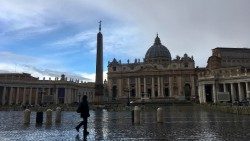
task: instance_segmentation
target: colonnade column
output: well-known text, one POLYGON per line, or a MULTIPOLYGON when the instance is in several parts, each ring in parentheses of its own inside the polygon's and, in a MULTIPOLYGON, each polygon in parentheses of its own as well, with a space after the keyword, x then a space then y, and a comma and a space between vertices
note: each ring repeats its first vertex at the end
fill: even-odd
MULTIPOLYGON (((68 88, 66 86, 65 90, 64 99, 64 103, 67 104, 68 104, 68 88)), ((118 85, 118 92, 119 90, 119 83, 118 85)))
POLYGON ((11 87, 10 90, 9 103, 10 106, 13 102, 13 87, 11 87))
POLYGON ((234 83, 230 83, 231 93, 231 100, 233 104, 235 101, 235 90, 233 84, 234 83))
POLYGON ((141 98, 141 85, 140 78, 138 78, 138 98, 141 98))
POLYGON ((152 96, 151 94, 152 98, 155 98, 155 87, 154 89, 155 86, 154 81, 154 77, 152 77, 152 86, 151 84, 152 90, 151 89, 152 96))
MULTIPOLYGON (((43 105, 44 101, 44 98, 45 88, 42 88, 41 98, 41 102, 43 105)), ((66 95, 66 94, 65 93, 65 95, 66 95)))
POLYGON ((35 101, 35 105, 39 104, 38 103, 38 88, 36 88, 35 101))
POLYGON ((16 100, 15 103, 18 104, 19 104, 19 89, 21 88, 17 87, 17 88, 16 100))
POLYGON ((157 83, 158 81, 157 85, 158 89, 158 93, 157 97, 159 97, 161 92, 160 91, 160 77, 158 75, 158 79, 157 83))
POLYGON ((136 93, 135 97, 138 98, 138 78, 135 78, 135 93, 136 93))
POLYGON ((68 102, 69 104, 72 103, 72 88, 69 88, 68 92, 69 90, 69 95, 68 93, 69 97, 68 99, 70 100, 68 102))
POLYGON ((6 105, 5 104, 6 100, 5 102, 6 96, 6 86, 4 86, 2 98, 2 105, 6 105))
POLYGON ((55 91, 54 100, 55 104, 58 104, 58 88, 56 86, 55 91))
POLYGON ((29 103, 31 106, 32 96, 32 87, 30 87, 29 99, 29 103))
POLYGON ((131 92, 130 87, 130 80, 131 79, 127 78, 127 82, 128 94, 127 96, 130 97, 130 90, 131 92))
POLYGON ((243 92, 242 87, 239 81, 238 85, 239 97, 239 101, 242 101, 243 99, 243 92))
POLYGON ((25 105, 26 99, 26 87, 24 87, 23 94, 23 99, 22 104, 25 105))
POLYGON ((250 98, 250 92, 248 82, 246 82, 246 94, 248 101, 250 98))

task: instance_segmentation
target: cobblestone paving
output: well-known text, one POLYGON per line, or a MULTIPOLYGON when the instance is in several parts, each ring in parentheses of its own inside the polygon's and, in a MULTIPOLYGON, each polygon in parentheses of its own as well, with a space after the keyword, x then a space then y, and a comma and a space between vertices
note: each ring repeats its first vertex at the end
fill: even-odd
MULTIPOLYGON (((125 140, 146 140, 150 141, 155 140, 204 140, 204 141, 211 140, 250 140, 250 116, 240 116, 229 114, 214 112, 208 112, 204 111, 198 107, 193 107, 172 106, 168 107, 164 107, 164 123, 156 123, 156 111, 141 111, 141 118, 142 120, 140 125, 132 125, 131 120, 131 111, 110 112, 105 110, 99 111, 91 111, 91 115, 88 128, 90 133, 86 138, 86 140, 110 140, 114 141, 125 140)), ((79 133, 74 128, 80 120, 80 118, 78 114, 74 112, 63 112, 62 119, 62 123, 59 125, 45 126, 47 125, 37 126, 35 124, 35 112, 32 112, 30 125, 26 126, 22 125, 23 119, 23 112, 17 111, 5 112, 7 111, 0 111, 0 141, 18 140, 23 141, 34 141, 73 140, 83 140, 82 128, 79 133)))

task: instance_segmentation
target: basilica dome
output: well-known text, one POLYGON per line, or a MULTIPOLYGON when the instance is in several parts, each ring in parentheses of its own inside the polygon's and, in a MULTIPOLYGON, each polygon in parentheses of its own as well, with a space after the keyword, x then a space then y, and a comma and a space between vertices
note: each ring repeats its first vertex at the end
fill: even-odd
POLYGON ((157 37, 155 39, 154 45, 151 46, 147 51, 145 57, 145 62, 152 62, 154 63, 159 62, 157 63, 164 62, 170 62, 171 60, 171 55, 169 51, 165 46, 161 44, 160 38, 159 38, 157 34, 157 37))

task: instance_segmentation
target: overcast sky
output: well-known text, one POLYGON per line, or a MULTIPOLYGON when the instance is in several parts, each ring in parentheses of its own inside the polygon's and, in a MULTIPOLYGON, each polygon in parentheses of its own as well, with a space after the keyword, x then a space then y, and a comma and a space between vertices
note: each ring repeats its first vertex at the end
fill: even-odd
POLYGON ((162 43, 168 48, 173 58, 177 55, 181 56, 185 53, 194 58, 197 67, 205 67, 207 59, 211 54, 211 49, 218 47, 250 47, 250 0, 100 0, 10 0, 0 0, 0 72, 23 72, 30 73, 37 77, 54 77, 59 76, 63 73, 72 78, 78 78, 84 81, 94 81, 95 75, 96 34, 98 31, 98 21, 103 20, 102 31, 104 38, 104 73, 106 73, 108 62, 115 58, 124 62, 128 59, 133 60, 136 58, 143 59, 147 50, 153 43, 157 33, 158 33, 162 43))

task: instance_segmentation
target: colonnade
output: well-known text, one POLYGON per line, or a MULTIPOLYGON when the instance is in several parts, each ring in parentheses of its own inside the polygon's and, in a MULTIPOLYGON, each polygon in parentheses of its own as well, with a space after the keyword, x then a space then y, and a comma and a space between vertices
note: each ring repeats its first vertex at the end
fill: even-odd
POLYGON ((199 99, 200 103, 205 103, 209 101, 206 98, 206 90, 205 86, 208 85, 212 85, 212 102, 216 103, 219 102, 218 99, 218 92, 224 92, 229 94, 230 100, 233 104, 235 101, 239 101, 240 102, 246 100, 250 101, 250 82, 231 82, 217 83, 219 84, 213 83, 201 83, 203 82, 199 83, 198 91, 199 95, 199 99), (219 91, 219 85, 223 86, 223 91, 219 91))
MULTIPOLYGON (((173 77, 168 77, 168 81, 165 80, 165 83, 164 80, 164 76, 143 76, 145 77, 126 78, 124 80, 122 79, 118 79, 118 98, 124 98, 127 96, 122 94, 125 92, 122 90, 126 89, 130 90, 134 89, 135 91, 135 98, 141 98, 143 93, 144 94, 147 93, 148 95, 148 89, 150 89, 151 93, 151 98, 162 98, 167 97, 163 94, 165 94, 165 88, 168 88, 168 96, 171 97, 175 97, 174 92, 174 86, 178 88, 178 90, 177 94, 179 95, 183 95, 184 93, 184 85, 181 85, 185 83, 181 81, 183 80, 179 80, 176 82, 173 81, 173 77), (131 79, 135 80, 132 83, 131 79)), ((194 95, 195 93, 195 88, 194 79, 195 78, 191 77, 190 78, 189 84, 191 88, 191 94, 194 95)))
MULTIPOLYGON (((0 100, 1 104, 0 105, 7 105, 20 104, 25 105, 27 104, 32 105, 45 104, 43 103, 57 104, 61 103, 68 104, 75 102, 78 102, 80 98, 79 95, 79 90, 76 88, 70 87, 60 88, 65 92, 61 95, 57 95, 59 94, 59 87, 40 87, 24 86, 18 87, 20 86, 1 86, 0 93, 0 100)), ((84 91, 81 91, 81 97, 83 94, 92 95, 94 94, 94 92, 90 92, 92 93, 90 94, 84 91)))

